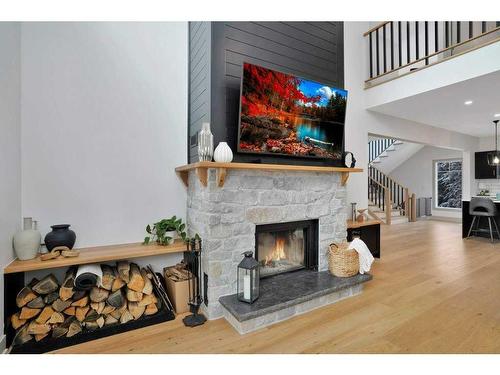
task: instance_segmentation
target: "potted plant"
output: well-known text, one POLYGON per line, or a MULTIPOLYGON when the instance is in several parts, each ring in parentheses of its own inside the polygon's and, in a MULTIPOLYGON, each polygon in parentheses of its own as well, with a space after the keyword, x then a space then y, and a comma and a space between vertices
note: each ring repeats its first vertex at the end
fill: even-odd
POLYGON ((149 235, 144 238, 143 244, 148 244, 153 241, 160 245, 169 245, 173 243, 175 239, 180 237, 183 241, 187 241, 187 236, 185 230, 185 225, 180 218, 178 220, 176 216, 174 216, 168 219, 163 219, 151 225, 147 224, 146 231, 149 235))

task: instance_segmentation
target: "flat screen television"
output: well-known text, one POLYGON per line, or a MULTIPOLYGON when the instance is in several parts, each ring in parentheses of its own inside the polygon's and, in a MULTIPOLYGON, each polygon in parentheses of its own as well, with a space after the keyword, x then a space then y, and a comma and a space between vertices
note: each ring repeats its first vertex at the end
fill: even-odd
POLYGON ((238 152, 247 153, 273 155, 282 155, 305 158, 316 158, 337 160, 342 160, 344 145, 344 131, 347 96, 347 91, 309 80, 244 62, 240 98, 240 112, 238 138, 238 152))

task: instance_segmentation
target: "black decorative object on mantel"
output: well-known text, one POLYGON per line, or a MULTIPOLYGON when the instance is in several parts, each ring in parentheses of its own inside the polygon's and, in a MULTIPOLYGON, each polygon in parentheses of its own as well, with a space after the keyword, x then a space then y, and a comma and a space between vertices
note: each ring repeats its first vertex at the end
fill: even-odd
POLYGON ((237 270, 237 299, 243 302, 252 303, 259 297, 260 265, 253 256, 253 251, 247 251, 243 253, 244 257, 242 261, 239 264, 237 270))
POLYGON ((344 164, 346 167, 350 168, 354 168, 356 164, 356 160, 352 152, 348 151, 346 151, 343 156, 344 164))
POLYGON ((201 269, 201 254, 202 248, 201 243, 201 239, 197 238, 193 238, 187 242, 188 250, 185 254, 187 258, 187 263, 190 270, 188 282, 189 284, 189 302, 190 310, 192 314, 187 316, 183 320, 183 322, 186 326, 193 327, 204 324, 206 321, 206 317, 202 314, 199 313, 199 309, 203 301, 200 291, 201 269))
POLYGON ((75 243, 76 239, 76 235, 74 231, 69 229, 70 224, 60 224, 56 225, 51 225, 52 231, 48 233, 45 237, 44 241, 48 251, 50 252, 53 249, 58 246, 64 246, 72 249, 75 243))

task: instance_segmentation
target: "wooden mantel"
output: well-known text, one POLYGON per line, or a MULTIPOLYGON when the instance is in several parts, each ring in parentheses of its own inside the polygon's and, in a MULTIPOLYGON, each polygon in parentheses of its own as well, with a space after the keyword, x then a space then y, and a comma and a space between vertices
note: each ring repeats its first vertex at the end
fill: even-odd
POLYGON ((293 165, 271 164, 234 163, 203 162, 199 162, 177 167, 175 170, 177 174, 186 186, 188 186, 188 179, 189 171, 195 170, 199 179, 203 186, 207 186, 208 176, 208 169, 216 169, 218 186, 223 187, 227 171, 227 170, 236 169, 259 170, 291 171, 308 172, 341 173, 341 183, 343 187, 346 183, 350 173, 358 173, 364 170, 360 168, 312 166, 293 165))

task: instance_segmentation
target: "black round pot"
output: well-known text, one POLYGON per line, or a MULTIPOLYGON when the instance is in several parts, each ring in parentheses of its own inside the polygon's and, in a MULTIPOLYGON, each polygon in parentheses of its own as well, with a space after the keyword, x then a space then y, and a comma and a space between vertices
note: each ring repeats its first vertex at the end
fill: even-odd
POLYGON ((69 229, 70 225, 68 224, 51 225, 52 231, 47 234, 44 239, 46 247, 49 252, 54 248, 58 246, 65 246, 72 250, 76 240, 76 236, 75 232, 69 229))

